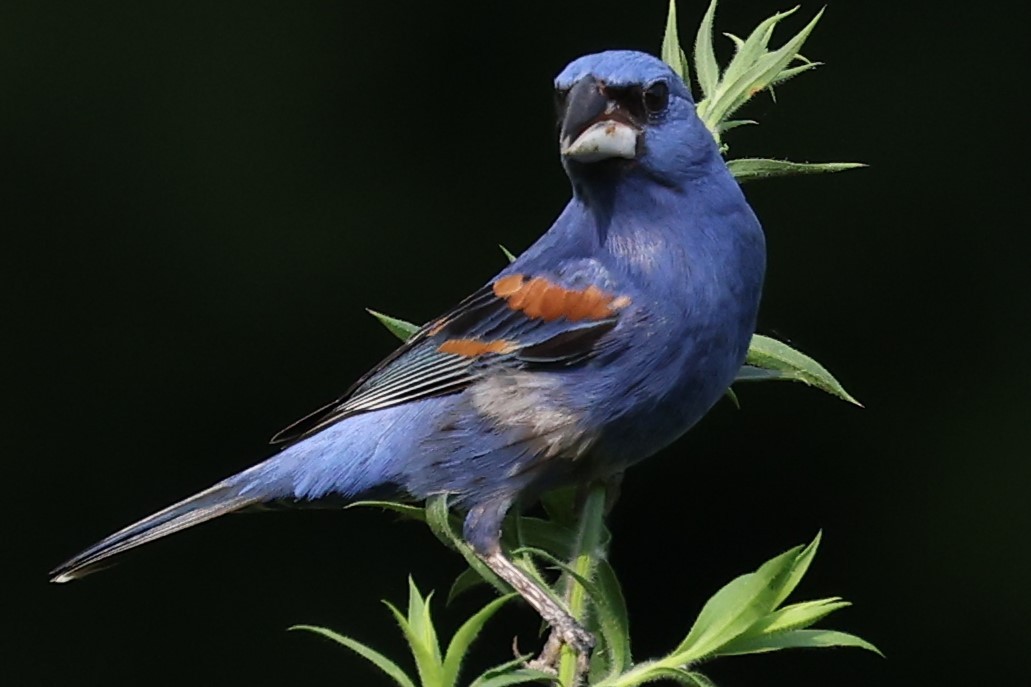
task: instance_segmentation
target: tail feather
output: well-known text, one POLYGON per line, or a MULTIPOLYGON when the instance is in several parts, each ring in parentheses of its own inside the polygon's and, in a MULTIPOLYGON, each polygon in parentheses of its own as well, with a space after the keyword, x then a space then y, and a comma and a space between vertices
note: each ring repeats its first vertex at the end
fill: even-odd
POLYGON ((99 564, 107 559, 133 548, 264 500, 257 495, 242 495, 239 485, 223 482, 190 497, 143 519, 109 536, 83 551, 51 571, 51 582, 62 583, 82 577, 102 568, 99 564))

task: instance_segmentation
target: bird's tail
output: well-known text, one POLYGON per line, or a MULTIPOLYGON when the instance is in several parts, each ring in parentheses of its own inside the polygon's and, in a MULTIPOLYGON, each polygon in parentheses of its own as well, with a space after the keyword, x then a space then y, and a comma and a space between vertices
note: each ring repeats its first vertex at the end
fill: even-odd
POLYGON ((101 568, 101 563, 111 557, 146 543, 265 500, 262 496, 250 494, 243 495, 241 485, 226 480, 145 518, 103 539, 52 570, 50 574, 52 583, 64 583, 84 576, 101 568))
POLYGON ((290 446, 268 459, 111 535, 70 559, 51 572, 52 582, 67 582, 98 570, 107 559, 144 544, 231 512, 259 504, 281 502, 301 506, 373 497, 377 494, 395 494, 404 483, 405 461, 421 450, 424 433, 417 429, 436 426, 435 414, 450 412, 450 397, 443 396, 425 401, 418 408, 398 406, 350 417, 290 446), (421 425, 414 422, 412 417, 418 417, 421 425))

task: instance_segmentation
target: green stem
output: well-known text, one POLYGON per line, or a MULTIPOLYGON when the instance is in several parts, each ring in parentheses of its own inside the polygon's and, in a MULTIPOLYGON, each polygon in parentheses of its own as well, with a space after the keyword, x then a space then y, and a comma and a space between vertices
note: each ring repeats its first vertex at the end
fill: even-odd
MULTIPOLYGON (((576 573, 586 579, 591 579, 594 574, 598 559, 602 555, 601 546, 604 534, 604 520, 606 497, 606 486, 600 482, 590 485, 583 503, 578 521, 577 536, 573 550, 570 566, 576 573)), ((578 622, 585 624, 587 612, 587 591, 578 583, 567 576, 567 608, 578 622)), ((576 657, 572 650, 563 646, 559 670, 559 682, 564 687, 573 687, 576 667, 576 657)))

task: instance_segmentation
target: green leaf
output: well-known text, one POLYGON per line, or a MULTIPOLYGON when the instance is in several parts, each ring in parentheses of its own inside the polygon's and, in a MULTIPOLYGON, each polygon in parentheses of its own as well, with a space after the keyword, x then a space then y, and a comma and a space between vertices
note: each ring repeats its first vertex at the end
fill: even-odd
POLYGON ((513 685, 532 683, 542 683, 557 684, 558 680, 555 676, 542 671, 525 668, 521 668, 513 671, 495 675, 489 677, 483 676, 472 683, 469 687, 506 687, 513 685))
POLYGON ((479 634, 486 622, 506 603, 518 595, 513 593, 499 598, 489 603, 463 623, 453 636, 445 653, 442 683, 443 687, 451 687, 456 684, 461 664, 470 646, 479 634))
POLYGON ((757 93, 768 88, 788 65, 797 58, 800 49, 822 15, 823 9, 797 34, 777 50, 767 53, 766 48, 776 24, 796 10, 777 14, 763 22, 745 41, 724 74, 716 94, 699 104, 699 114, 710 130, 717 131, 718 124, 732 114, 757 93))
POLYGON ((515 255, 508 250, 504 245, 499 244, 499 247, 509 262, 510 263, 514 262, 517 259, 515 255))
POLYGON ((503 594, 511 593, 511 588, 491 571, 475 554, 470 547, 455 531, 454 527, 457 522, 457 518, 452 517, 447 502, 447 494, 438 494, 427 499, 425 512, 428 524, 433 532, 444 544, 460 553, 470 567, 474 569, 482 578, 503 594))
POLYGON ((576 538, 576 532, 572 528, 550 520, 526 516, 518 517, 518 537, 513 536, 515 528, 509 527, 504 531, 503 539, 506 543, 518 546, 529 546, 545 550, 562 559, 568 559, 576 538))
POLYGON ((596 605, 596 615, 600 625, 610 629, 605 633, 606 649, 609 655, 610 674, 616 675, 629 669, 632 664, 628 614, 625 601, 618 578, 608 561, 602 557, 597 564, 595 575, 595 582, 599 597, 604 602, 596 605))
POLYGON ((736 45, 736 53, 724 73, 721 93, 721 97, 725 97, 725 89, 750 71, 767 52, 767 48, 777 24, 797 11, 798 7, 784 12, 779 12, 769 17, 758 25, 743 42, 735 36, 727 34, 736 45))
MULTIPOLYGON (((836 610, 850 606, 850 602, 842 600, 839 596, 830 598, 797 603, 779 609, 769 614, 746 632, 749 637, 761 634, 772 634, 783 631, 806 628, 814 624, 836 610)), ((732 644, 743 637, 739 637, 732 644)))
POLYGON ((374 500, 364 500, 348 504, 343 508, 366 507, 375 507, 394 512, 400 515, 404 518, 425 522, 427 517, 423 508, 409 504, 390 501, 374 500))
POLYGON ((744 46, 745 41, 739 37, 734 34, 728 32, 724 32, 724 36, 731 40, 734 44, 735 49, 735 53, 739 52, 744 46))
POLYGON ((736 393, 732 388, 728 387, 726 391, 725 390, 725 395, 732 404, 734 405, 735 409, 740 410, 741 406, 739 399, 736 393))
POLYGON ((782 587, 789 577, 802 547, 798 546, 763 564, 757 571, 738 577, 719 590, 704 606, 685 640, 662 663, 666 665, 683 665, 714 653, 731 640, 742 634, 773 609, 782 587))
POLYGON ((533 654, 524 654, 494 666, 484 671, 469 687, 474 687, 479 684, 481 680, 512 672, 515 669, 525 666, 526 663, 533 658, 533 654))
MULTIPOLYGON (((671 667, 657 667, 652 673, 655 679, 667 679, 672 680, 678 684, 685 685, 689 687, 703 687, 703 684, 698 681, 695 677, 696 674, 681 668, 671 667)), ((655 681, 650 678, 649 681, 655 681)))
POLYGON ((389 331, 403 341, 406 341, 419 330, 419 326, 403 320, 389 316, 367 308, 367 311, 383 324, 389 331))
MULTIPOLYGON (((742 126, 751 125, 756 125, 759 123, 754 120, 727 120, 718 124, 717 131, 721 134, 725 132, 742 126)), ((730 163, 728 160, 728 167, 730 163)))
POLYGON ((615 678, 610 678, 598 683, 597 687, 634 687, 662 680, 672 680, 680 684, 692 687, 715 687, 711 680, 699 672, 687 670, 679 666, 671 666, 656 662, 648 662, 639 664, 632 669, 615 678))
POLYGON ((430 660, 429 664, 435 672, 442 666, 442 661, 438 639, 431 615, 430 601, 433 596, 432 592, 424 598, 416 586, 413 579, 409 575, 409 588, 408 623, 414 633, 429 652, 430 660))
POLYGON ((450 511, 447 501, 447 494, 438 494, 430 497, 426 500, 425 509, 426 521, 433 532, 442 542, 451 548, 458 550, 463 546, 467 546, 463 539, 455 533, 455 526, 460 524, 450 511))
POLYGON ((698 686, 699 687, 716 687, 715 683, 703 674, 696 671, 689 671, 689 673, 695 680, 698 686))
POLYGON ((421 683, 424 687, 438 687, 441 683, 442 668, 439 656, 439 646, 431 647, 426 644, 425 639, 412 625, 406 617, 391 603, 384 601, 384 603, 395 617, 409 645, 410 650, 415 660, 421 683))
POLYGON ((715 94, 719 80, 719 68, 712 43, 714 16, 718 0, 712 0, 699 26, 694 47, 694 57, 697 80, 705 98, 710 98, 715 94))
POLYGON ((776 370, 765 369, 746 364, 739 369, 733 383, 744 382, 771 381, 781 381, 790 380, 786 374, 776 370))
POLYGON ((771 634, 765 634, 735 643, 734 651, 721 651, 720 655, 734 655, 762 653, 784 649, 797 648, 854 647, 865 649, 883 656, 882 652, 872 644, 852 634, 832 630, 810 629, 797 629, 771 634))
MULTIPOLYGON (((729 116, 754 95, 768 87, 788 64, 795 59, 805 41, 823 14, 822 8, 811 21, 797 34, 779 49, 772 52, 765 52, 765 46, 772 32, 774 22, 770 26, 766 35, 760 38, 761 49, 762 54, 737 77, 733 62, 729 67, 720 88, 720 96, 707 111, 707 121, 714 125, 729 116)), ((749 49, 750 37, 735 58, 743 57, 749 49)), ((778 21, 795 10, 773 17, 778 21)))
POLYGON ((816 68, 824 64, 821 62, 808 62, 800 66, 782 70, 773 80, 770 85, 772 90, 772 86, 780 84, 789 80, 805 72, 816 68))
MULTIPOLYGON (((746 365, 778 372, 778 379, 802 382, 836 396, 846 401, 861 407, 860 403, 848 393, 826 368, 808 356, 779 341, 756 333, 752 338, 746 359, 746 365)), ((743 377, 740 373, 736 381, 755 381, 772 377, 758 377, 747 371, 743 377)))
POLYGON ((292 630, 302 630, 312 632, 328 638, 346 647, 375 665, 386 674, 400 687, 415 687, 414 683, 402 669, 395 663, 382 654, 351 638, 321 627, 306 625, 296 625, 287 629, 292 630))
POLYGON ((727 161, 727 165, 734 177, 741 183, 755 180, 789 176, 831 173, 866 167, 863 163, 845 163, 841 162, 823 163, 800 163, 783 160, 756 158, 740 158, 727 161))
POLYGON ((773 608, 779 607, 785 601, 798 585, 808 570, 822 540, 822 530, 819 530, 811 542, 800 551, 792 564, 788 574, 774 599, 773 608))
POLYGON ((486 582, 474 568, 468 568, 456 577, 450 588, 446 602, 448 606, 460 595, 469 590, 486 582))
POLYGON ((688 85, 689 68, 686 56, 680 45, 677 27, 676 4, 675 0, 670 0, 669 5, 666 25, 660 53, 661 59, 669 65, 678 76, 688 85))

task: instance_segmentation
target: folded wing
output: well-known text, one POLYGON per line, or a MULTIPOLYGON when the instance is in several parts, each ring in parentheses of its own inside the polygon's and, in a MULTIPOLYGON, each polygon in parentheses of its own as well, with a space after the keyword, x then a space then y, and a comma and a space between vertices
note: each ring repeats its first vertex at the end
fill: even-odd
POLYGON ((408 341, 359 380, 342 397, 287 427, 271 439, 273 444, 293 443, 349 416, 372 411, 436 395, 456 393, 495 369, 514 366, 525 368, 578 364, 591 356, 606 333, 616 326, 620 311, 630 304, 629 297, 609 292, 593 284, 572 286, 570 280, 510 273, 481 288, 450 311, 421 328, 408 341))

